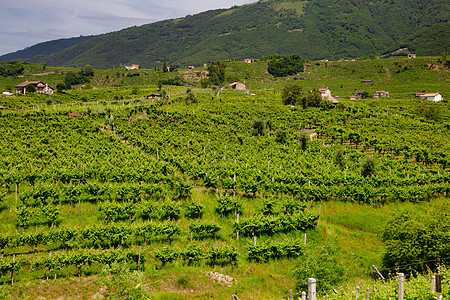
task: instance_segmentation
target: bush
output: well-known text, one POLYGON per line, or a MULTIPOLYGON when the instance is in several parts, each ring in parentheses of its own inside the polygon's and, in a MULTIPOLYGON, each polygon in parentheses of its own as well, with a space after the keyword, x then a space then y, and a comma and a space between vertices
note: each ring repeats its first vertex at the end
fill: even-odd
POLYGON ((264 133, 265 123, 262 119, 258 118, 256 118, 252 120, 252 127, 255 131, 257 136, 258 135, 263 135, 264 133))
POLYGON ((375 158, 374 160, 373 156, 368 156, 362 161, 361 166, 361 175, 365 177, 371 176, 375 173, 376 167, 375 158))
POLYGON ((386 251, 383 260, 384 266, 388 268, 399 266, 409 265, 400 268, 400 271, 407 272, 425 272, 429 269, 435 269, 439 264, 439 258, 450 257, 450 217, 448 211, 448 203, 442 202, 432 207, 422 206, 420 208, 409 207, 398 212, 393 215, 385 226, 382 238, 386 246, 386 251))
POLYGON ((298 291, 304 290, 309 278, 315 278, 318 282, 318 291, 330 290, 341 284, 344 280, 345 269, 342 263, 339 262, 340 254, 340 250, 337 246, 337 242, 330 240, 320 247, 316 245, 311 246, 305 251, 305 255, 296 266, 293 271, 294 277, 298 280, 297 287, 298 291))
POLYGON ((287 135, 286 131, 280 128, 278 128, 275 133, 276 135, 276 142, 283 143, 283 144, 286 143, 287 139, 287 135))

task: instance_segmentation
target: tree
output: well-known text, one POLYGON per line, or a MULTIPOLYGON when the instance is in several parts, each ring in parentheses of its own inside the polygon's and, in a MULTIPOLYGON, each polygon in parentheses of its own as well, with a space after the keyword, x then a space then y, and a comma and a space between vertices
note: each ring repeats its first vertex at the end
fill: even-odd
POLYGON ((188 88, 186 92, 185 100, 185 104, 188 105, 194 103, 198 102, 197 101, 197 99, 193 91, 189 88, 188 88))
POLYGON ((276 77, 283 77, 296 74, 303 71, 304 69, 303 65, 304 61, 300 57, 299 55, 296 54, 288 56, 280 56, 276 55, 268 58, 269 59, 268 66, 268 73, 276 77))
POLYGON ((36 91, 36 86, 35 86, 31 84, 26 87, 26 92, 29 93, 35 93, 36 91))
POLYGON ((298 83, 294 83, 293 82, 286 84, 282 92, 282 96, 283 104, 288 105, 296 105, 301 104, 303 96, 302 88, 298 83))
POLYGON ((335 150, 334 157, 333 161, 335 165, 340 167, 342 169, 344 166, 345 163, 344 150, 340 147, 335 150))
POLYGON ((5 76, 14 76, 22 74, 24 70, 23 64, 17 61, 10 61, 8 62, 0 62, 0 75, 5 76))
POLYGON ((308 138, 309 138, 306 132, 307 131, 302 130, 299 134, 299 141, 301 145, 302 150, 305 151, 307 147, 308 142, 308 138))
POLYGON ((226 75, 226 64, 223 62, 221 62, 220 61, 215 64, 209 65, 207 71, 208 69, 209 74, 208 75, 210 79, 211 84, 216 85, 220 85, 225 81, 226 75))
POLYGON ((85 65, 85 66, 81 68, 80 72, 83 77, 93 77, 94 75, 94 70, 92 66, 93 65, 85 65))
POLYGON ((56 87, 58 93, 62 93, 64 89, 65 90, 66 88, 66 84, 62 83, 58 83, 56 87))
POLYGON ((373 156, 366 156, 366 158, 362 161, 361 166, 361 175, 365 177, 371 176, 375 173, 376 165, 375 160, 373 156))
POLYGON ((278 128, 275 133, 276 135, 276 142, 283 143, 285 143, 287 139, 287 135, 286 131, 280 128, 278 128))
POLYGON ((322 100, 321 96, 318 91, 314 90, 309 93, 306 99, 306 106, 309 107, 320 107, 321 102, 322 100))
POLYGON ((256 131, 256 135, 263 135, 264 133, 265 123, 262 119, 258 118, 256 118, 252 120, 252 128, 256 131))

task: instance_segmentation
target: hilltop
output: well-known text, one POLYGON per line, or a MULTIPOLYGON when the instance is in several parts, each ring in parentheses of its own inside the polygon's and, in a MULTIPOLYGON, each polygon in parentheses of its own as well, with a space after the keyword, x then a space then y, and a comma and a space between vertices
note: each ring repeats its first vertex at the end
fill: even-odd
MULTIPOLYGON (((199 65, 213 61, 236 58, 257 58, 275 53, 284 55, 295 53, 307 59, 333 59, 377 56, 387 50, 406 43, 420 55, 438 55, 449 50, 448 41, 450 4, 446 1, 438 0, 427 1, 423 0, 394 0, 390 1, 380 0, 369 1, 355 0, 325 0, 297 1, 265 0, 250 4, 224 9, 213 10, 183 18, 163 21, 96 36, 59 51, 54 51, 49 55, 31 57, 24 52, 20 58, 39 63, 46 63, 53 66, 80 66, 90 64, 97 68, 110 68, 114 65, 136 63, 146 68, 157 66, 164 62, 180 66, 199 65), (434 41, 424 40, 424 36, 433 37, 435 32, 439 33, 434 41), (445 43, 435 42, 442 39, 445 43)), ((3 55, 0 60, 8 58, 3 55)))

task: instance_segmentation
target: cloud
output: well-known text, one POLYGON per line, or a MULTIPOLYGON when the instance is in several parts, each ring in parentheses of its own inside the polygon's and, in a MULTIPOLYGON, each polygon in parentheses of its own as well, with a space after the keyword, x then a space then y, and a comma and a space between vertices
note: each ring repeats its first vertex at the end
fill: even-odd
POLYGON ((182 17, 190 14, 194 14, 212 9, 223 8, 254 2, 256 0, 195 0, 191 1, 181 0, 168 0, 164 1, 148 0, 40 0, 36 6, 36 1, 26 0, 15 1, 7 0, 2 5, 0 15, 0 55, 22 49, 41 42, 63 38, 104 33, 118 30, 136 25, 141 25, 167 19, 182 17))

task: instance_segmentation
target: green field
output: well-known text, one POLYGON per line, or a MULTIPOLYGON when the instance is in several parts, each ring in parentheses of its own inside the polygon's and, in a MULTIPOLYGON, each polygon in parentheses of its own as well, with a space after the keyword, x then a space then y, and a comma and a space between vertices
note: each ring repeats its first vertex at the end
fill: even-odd
MULTIPOLYGON (((309 268, 308 275, 317 277, 320 297, 344 286, 345 295, 354 298, 355 285, 373 288, 372 264, 389 275, 384 257, 387 249, 382 237, 388 221, 402 211, 418 212, 448 206, 450 155, 449 71, 438 58, 425 57, 412 60, 394 59, 347 62, 309 62, 304 72, 288 78, 276 78, 266 73, 267 63, 246 64, 233 61, 227 63, 227 77, 246 82, 249 93, 229 89, 201 88, 199 82, 203 70, 164 72, 157 70, 137 70, 127 73, 123 69, 97 70, 90 83, 52 95, 0 96, 0 248, 0 298, 11 299, 57 298, 86 299, 101 295, 116 298, 122 293, 132 298, 147 297, 151 299, 228 298, 235 293, 242 299, 267 299, 282 298, 306 289, 305 284, 296 274, 303 264, 309 268), (297 81, 305 91, 328 86, 341 103, 337 106, 325 105, 305 109, 283 105, 281 93, 285 83, 297 81), (348 100, 354 90, 390 91, 391 98, 348 100), (185 79, 184 86, 161 85, 171 98, 161 99, 148 97, 153 93, 160 93, 157 83, 178 76, 185 79), (424 103, 413 96, 422 91, 441 93, 445 100, 439 103, 424 103), (261 136, 252 126, 257 118, 265 122, 261 136), (366 160, 375 161, 375 169, 367 175, 363 166, 366 160), (337 271, 340 281, 322 270, 327 268, 337 271), (195 96, 193 103, 185 104, 189 89, 195 96), (11 270, 14 270, 14 285, 11 285, 11 270)), ((0 79, 0 88, 7 91, 25 80, 40 80, 54 86, 64 80, 64 74, 28 75, 44 71, 39 65, 29 65, 22 78, 4 77, 0 79)), ((425 299, 432 296, 425 276, 408 282, 409 291, 423 291, 425 299)), ((379 300, 395 294, 395 280, 381 293, 383 282, 377 287, 379 300)), ((448 214, 443 213, 442 226, 449 226, 448 214)), ((443 268, 443 282, 448 279, 448 270, 443 268)), ((444 297, 450 292, 444 284, 444 297)))

